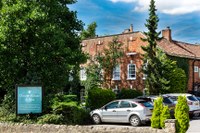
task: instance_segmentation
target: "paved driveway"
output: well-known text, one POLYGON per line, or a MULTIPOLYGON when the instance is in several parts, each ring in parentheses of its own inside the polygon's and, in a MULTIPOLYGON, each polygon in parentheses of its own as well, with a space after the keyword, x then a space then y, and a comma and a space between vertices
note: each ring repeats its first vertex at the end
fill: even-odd
POLYGON ((190 126, 187 132, 188 133, 200 133, 200 117, 195 117, 197 118, 193 118, 190 122, 190 126))

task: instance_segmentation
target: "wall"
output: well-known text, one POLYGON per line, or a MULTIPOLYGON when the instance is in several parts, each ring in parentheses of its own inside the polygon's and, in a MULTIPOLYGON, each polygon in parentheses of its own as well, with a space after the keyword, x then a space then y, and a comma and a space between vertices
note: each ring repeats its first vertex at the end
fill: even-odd
POLYGON ((79 125, 74 126, 60 125, 46 124, 42 125, 38 124, 22 124, 4 123, 0 123, 0 133, 175 133, 175 120, 171 119, 172 120, 166 120, 165 127, 167 128, 163 129, 155 129, 148 127, 137 127, 127 126, 123 126, 115 125, 117 126, 111 125, 100 125, 82 126, 77 126, 79 125))
MULTIPOLYGON (((199 83, 200 86, 200 72, 198 71, 199 72, 194 72, 194 66, 195 66, 199 66, 198 67, 200 71, 200 60, 196 60, 195 63, 194 60, 189 60, 189 74, 188 89, 190 91, 192 91, 193 87, 193 81, 195 83, 199 83), (194 64, 193 66, 193 61, 194 63, 194 64)), ((198 91, 200 91, 200 88, 198 88, 198 91)))
POLYGON ((121 61, 120 68, 121 71, 120 76, 120 80, 114 81, 112 81, 112 83, 111 87, 114 88, 117 86, 119 88, 131 88, 139 90, 143 91, 142 90, 144 89, 144 85, 143 74, 142 74, 140 69, 142 64, 141 55, 143 52, 143 51, 140 46, 144 46, 148 44, 140 39, 144 37, 144 36, 142 33, 138 32, 130 32, 128 33, 121 34, 115 35, 105 36, 92 39, 84 40, 83 39, 82 46, 83 46, 82 49, 84 52, 88 53, 92 56, 94 56, 105 48, 107 48, 109 43, 112 42, 113 38, 113 37, 117 36, 118 37, 118 41, 122 43, 123 44, 124 56, 119 60, 121 61), (136 79, 132 80, 127 80, 127 65, 131 62, 136 65, 136 79), (127 53, 131 53, 133 52, 137 54, 135 55, 127 55, 127 53))

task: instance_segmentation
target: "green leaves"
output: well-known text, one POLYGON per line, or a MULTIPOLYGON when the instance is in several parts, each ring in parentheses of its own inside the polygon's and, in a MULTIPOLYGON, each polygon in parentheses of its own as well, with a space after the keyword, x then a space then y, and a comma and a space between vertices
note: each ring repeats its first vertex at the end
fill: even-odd
POLYGON ((86 60, 86 56, 82 53, 80 45, 80 40, 79 36, 77 32, 82 29, 82 21, 77 20, 75 12, 69 10, 66 4, 74 3, 74 0, 53 0, 49 1, 23 0, 16 0, 12 1, 2 0, 3 5, 0 11, 0 17, 1 15, 0 24, 0 73, 1 81, 0 86, 8 91, 12 91, 15 84, 43 84, 45 90, 48 94, 62 91, 64 86, 69 82, 68 80, 69 72, 73 71, 73 75, 77 75, 78 69, 79 64, 86 60))
POLYGON ((179 96, 177 102, 175 109, 175 117, 177 121, 176 126, 177 131, 175 132, 180 133, 186 133, 186 132, 189 127, 189 120, 190 122, 189 115, 189 105, 188 107, 186 96, 179 96))

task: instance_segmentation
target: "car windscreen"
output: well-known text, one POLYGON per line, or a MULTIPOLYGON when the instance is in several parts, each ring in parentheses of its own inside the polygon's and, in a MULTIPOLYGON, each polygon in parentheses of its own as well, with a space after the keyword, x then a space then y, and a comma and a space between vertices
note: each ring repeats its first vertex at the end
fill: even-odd
POLYGON ((192 101, 199 101, 193 96, 187 96, 188 99, 192 101))
POLYGON ((153 107, 152 103, 147 101, 140 101, 137 103, 139 103, 145 106, 146 107, 153 107))

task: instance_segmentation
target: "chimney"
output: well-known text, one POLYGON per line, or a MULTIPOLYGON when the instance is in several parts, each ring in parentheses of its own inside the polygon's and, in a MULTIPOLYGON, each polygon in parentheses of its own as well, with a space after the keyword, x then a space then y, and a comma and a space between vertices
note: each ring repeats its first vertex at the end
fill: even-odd
POLYGON ((170 41, 172 41, 171 35, 171 31, 170 27, 165 28, 167 29, 162 30, 162 37, 170 41))
POLYGON ((133 24, 130 25, 130 30, 128 31, 133 32, 133 24))

